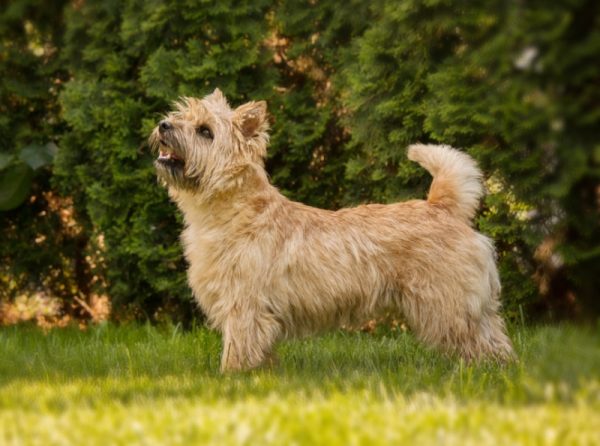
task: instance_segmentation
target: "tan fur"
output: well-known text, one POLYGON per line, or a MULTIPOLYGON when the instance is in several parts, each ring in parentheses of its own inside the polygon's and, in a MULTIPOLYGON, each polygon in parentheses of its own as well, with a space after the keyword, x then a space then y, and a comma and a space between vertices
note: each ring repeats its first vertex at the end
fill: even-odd
POLYGON ((233 111, 218 90, 204 99, 184 99, 166 119, 174 128, 163 135, 156 128, 150 142, 165 153, 172 152, 186 160, 180 177, 168 172, 157 162, 158 176, 168 185, 170 194, 185 216, 182 240, 189 265, 188 281, 211 326, 223 333, 222 371, 254 368, 270 358, 275 342, 285 337, 303 335, 367 318, 390 308, 401 310, 418 338, 447 352, 456 352, 468 360, 488 358, 507 360, 514 354, 498 311, 500 287, 492 242, 470 226, 482 191, 479 169, 469 156, 446 146, 411 146, 408 154, 435 175, 428 201, 416 200, 388 205, 373 204, 335 211, 321 210, 288 200, 269 183, 263 164, 268 138, 265 102, 248 103, 233 111), (196 134, 201 125, 210 125, 215 137, 211 141, 196 134))

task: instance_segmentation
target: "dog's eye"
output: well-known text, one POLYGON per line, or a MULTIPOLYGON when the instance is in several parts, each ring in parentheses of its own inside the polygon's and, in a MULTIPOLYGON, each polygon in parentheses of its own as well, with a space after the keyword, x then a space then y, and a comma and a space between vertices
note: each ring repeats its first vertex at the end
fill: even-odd
POLYGON ((197 127, 196 131, 198 135, 200 135, 208 139, 213 139, 213 134, 211 130, 206 126, 202 125, 198 127, 197 127))

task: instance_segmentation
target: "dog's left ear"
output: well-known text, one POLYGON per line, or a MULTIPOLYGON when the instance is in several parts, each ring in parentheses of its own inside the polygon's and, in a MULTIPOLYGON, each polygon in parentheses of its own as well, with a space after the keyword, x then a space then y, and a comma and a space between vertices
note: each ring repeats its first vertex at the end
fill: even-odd
POLYGON ((238 107, 234 112, 233 122, 241 131, 245 137, 252 137, 267 131, 269 127, 267 111, 267 105, 265 101, 252 101, 238 107))
POLYGON ((206 100, 213 103, 213 104, 221 106, 226 108, 229 109, 229 106, 227 100, 225 96, 219 88, 215 88, 213 92, 204 98, 206 100))

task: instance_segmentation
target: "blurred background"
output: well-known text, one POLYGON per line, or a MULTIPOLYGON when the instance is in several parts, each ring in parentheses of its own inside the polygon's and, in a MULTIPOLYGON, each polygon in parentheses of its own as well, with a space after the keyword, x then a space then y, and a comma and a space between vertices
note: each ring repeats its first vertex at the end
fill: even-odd
POLYGON ((600 315, 600 3, 594 0, 516 1, 402 0, 222 1, 162 0, 2 0, 0 6, 0 325, 30 320, 47 327, 112 319, 188 322, 202 317, 191 301, 178 236, 183 222, 156 179, 146 138, 159 118, 180 95, 203 96, 219 86, 234 105, 250 99, 267 99, 272 120, 272 138, 266 165, 273 181, 288 198, 331 209, 368 202, 388 202, 425 197, 431 178, 404 156, 408 143, 437 142, 462 148, 477 159, 486 174, 487 194, 475 225, 496 241, 503 284, 504 311, 509 319, 523 321, 574 319, 596 321, 600 315))

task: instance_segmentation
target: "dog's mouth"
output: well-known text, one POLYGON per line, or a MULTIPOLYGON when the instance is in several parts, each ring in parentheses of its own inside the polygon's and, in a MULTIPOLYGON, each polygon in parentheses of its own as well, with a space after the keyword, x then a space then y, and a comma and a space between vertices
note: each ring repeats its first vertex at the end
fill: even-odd
POLYGON ((159 153, 158 160, 161 161, 167 161, 184 162, 182 158, 171 152, 167 151, 160 150, 159 153))
POLYGON ((183 167, 185 163, 183 158, 179 156, 175 153, 161 140, 161 147, 159 151, 157 162, 163 165, 171 167, 183 167))
MULTIPOLYGON (((189 177, 186 168, 186 152, 177 146, 173 147, 170 143, 168 135, 160 135, 158 131, 153 133, 151 142, 154 150, 158 152, 154 162, 157 176, 164 186, 173 187, 177 189, 182 189, 191 190, 197 187, 198 182, 196 178, 189 177)), ((175 145, 178 142, 174 141, 175 145)))

